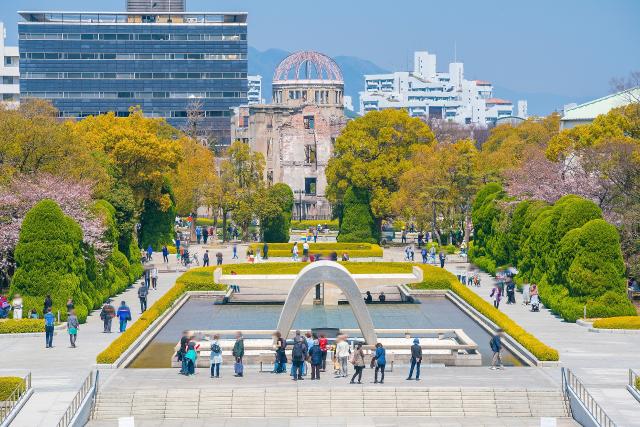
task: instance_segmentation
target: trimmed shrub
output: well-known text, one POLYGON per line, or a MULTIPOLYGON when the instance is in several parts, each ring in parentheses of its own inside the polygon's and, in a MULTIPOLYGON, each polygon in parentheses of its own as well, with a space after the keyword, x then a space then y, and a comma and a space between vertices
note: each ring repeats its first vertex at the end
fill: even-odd
POLYGON ((175 202, 171 188, 167 181, 162 188, 161 193, 169 197, 170 201, 170 205, 167 209, 163 209, 156 201, 145 199, 142 213, 140 217, 140 222, 141 226, 140 233, 140 243, 142 248, 147 248, 150 244, 154 251, 159 251, 164 244, 172 244, 174 235, 174 225, 176 214, 175 202))
MULTIPOLYGON (((309 250, 310 254, 319 254, 325 257, 330 256, 333 252, 337 253, 339 258, 343 253, 347 253, 351 257, 383 257, 383 250, 379 245, 367 243, 309 243, 309 250)), ((268 253, 269 257, 292 257, 292 251, 293 243, 269 243, 269 248, 268 253)), ((253 243, 248 247, 255 252, 258 248, 262 251, 264 243, 253 243)), ((299 244, 299 251, 302 251, 301 245, 299 244)))
POLYGON ((266 218, 262 218, 263 240, 269 242, 283 242, 285 243, 289 241, 289 235, 291 216, 294 200, 293 190, 286 184, 282 183, 278 183, 269 188, 267 195, 269 199, 279 207, 280 211, 277 215, 270 216, 266 218))
POLYGON ((424 282, 417 284, 411 284, 410 287, 421 289, 450 289, 463 299, 475 309, 479 312, 484 315, 496 324, 533 354, 538 360, 545 361, 555 361, 559 360, 559 354, 556 350, 546 345, 525 330, 505 314, 496 309, 494 306, 483 299, 473 291, 460 283, 453 274, 433 266, 424 265, 420 265, 424 272, 424 282), (444 288, 437 288, 440 284, 444 288))
POLYGON ((203 267, 189 270, 178 278, 174 286, 159 299, 146 311, 123 333, 118 336, 107 348, 97 355, 96 360, 97 363, 106 364, 114 363, 138 338, 150 325, 168 309, 172 306, 175 301, 182 296, 184 292, 199 290, 222 290, 226 289, 226 285, 215 284, 213 278, 213 272, 216 267, 203 267))
POLYGON ((593 328, 610 329, 640 329, 640 316, 623 316, 621 317, 612 317, 608 318, 598 319, 593 322, 593 328))
POLYGON ((15 250, 15 256, 17 268, 12 280, 10 294, 22 294, 25 310, 36 308, 41 315, 46 294, 50 294, 53 302, 53 312, 59 311, 66 318, 66 303, 68 298, 73 298, 78 318, 84 321, 88 312, 87 304, 93 305, 85 292, 90 285, 86 275, 86 266, 82 251, 82 230, 71 218, 66 216, 55 202, 50 200, 43 200, 35 205, 27 214, 22 224, 18 243, 15 250))
POLYGON ((370 210, 369 197, 368 193, 364 190, 353 188, 349 188, 344 195, 342 218, 340 230, 336 240, 339 242, 360 242, 377 243, 379 236, 375 229, 375 222, 370 210))
POLYGON ((8 399, 16 389, 20 389, 20 394, 26 390, 26 385, 23 378, 17 377, 0 377, 0 402, 8 399))
POLYGON ((34 333, 44 332, 44 319, 7 319, 0 321, 0 334, 34 333))

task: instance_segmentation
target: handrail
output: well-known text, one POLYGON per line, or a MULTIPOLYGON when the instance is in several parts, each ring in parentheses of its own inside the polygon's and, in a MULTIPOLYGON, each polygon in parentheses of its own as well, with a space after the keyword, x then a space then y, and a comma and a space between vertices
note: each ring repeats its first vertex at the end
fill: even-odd
POLYGON ((30 372, 23 378, 23 382, 14 389, 7 399, 3 401, 0 407, 0 423, 6 420, 9 415, 13 409, 21 400, 31 388, 31 372, 30 372))
POLYGON ((638 390, 638 387, 636 386, 636 382, 640 375, 633 370, 634 369, 629 369, 629 386, 630 386, 635 389, 638 390))
POLYGON ((92 370, 86 378, 67 409, 59 421, 56 427, 68 427, 78 411, 82 403, 91 391, 93 390, 93 398, 95 398, 95 394, 97 390, 97 384, 99 376, 99 371, 95 371, 95 376, 92 370))
POLYGON ((573 373, 569 368, 561 368, 562 376, 563 392, 566 392, 570 389, 580 401, 584 407, 589 413, 595 422, 601 427, 617 427, 617 425, 599 405, 587 390, 583 383, 573 373))

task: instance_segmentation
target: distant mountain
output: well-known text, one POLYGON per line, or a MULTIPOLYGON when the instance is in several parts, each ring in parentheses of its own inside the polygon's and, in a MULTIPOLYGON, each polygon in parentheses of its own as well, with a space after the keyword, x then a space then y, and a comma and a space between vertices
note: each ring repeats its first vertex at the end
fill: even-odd
MULTIPOLYGON (((370 61, 356 57, 350 56, 339 56, 334 58, 340 67, 345 81, 345 95, 351 96, 355 110, 359 110, 359 99, 358 92, 362 90, 364 86, 364 74, 371 74, 384 73, 388 72, 370 61)), ((276 66, 291 53, 280 49, 270 49, 261 51, 249 46, 248 55, 248 67, 250 75, 259 75, 263 76, 262 85, 263 97, 269 102, 271 99, 271 82, 276 66)))

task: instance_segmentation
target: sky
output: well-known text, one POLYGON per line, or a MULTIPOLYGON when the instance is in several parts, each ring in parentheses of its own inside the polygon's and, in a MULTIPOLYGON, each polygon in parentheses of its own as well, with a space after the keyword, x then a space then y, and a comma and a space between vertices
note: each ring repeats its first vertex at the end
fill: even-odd
MULTIPOLYGON (((487 0, 327 0, 319 1, 283 0, 187 0, 187 11, 247 11, 249 15, 249 44, 260 50, 275 48, 287 50, 318 50, 331 56, 350 55, 369 60, 388 70, 404 70, 411 66, 413 50, 425 50, 438 54, 438 71, 445 71, 454 57, 465 63, 465 76, 470 79, 490 80, 496 86, 522 93, 549 93, 575 100, 603 96, 610 92, 610 78, 626 76, 633 70, 640 70, 640 0, 531 0, 527 1, 487 0)), ((123 11, 126 0, 0 0, 0 19, 7 26, 7 44, 16 44, 18 10, 123 11)))

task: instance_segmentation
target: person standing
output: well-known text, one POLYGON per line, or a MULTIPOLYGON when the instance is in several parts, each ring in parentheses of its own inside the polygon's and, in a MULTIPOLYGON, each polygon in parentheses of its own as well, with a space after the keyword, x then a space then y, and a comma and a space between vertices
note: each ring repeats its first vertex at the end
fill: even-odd
POLYGON ((213 340, 210 347, 211 352, 210 355, 211 371, 210 372, 211 378, 219 378, 220 370, 220 366, 222 363, 222 350, 219 341, 219 335, 214 335, 213 340))
POLYGON ((46 295, 43 305, 43 315, 47 313, 48 309, 51 309, 53 304, 52 301, 50 294, 46 295))
POLYGON ((168 258, 169 252, 168 247, 165 245, 164 244, 162 248, 163 262, 168 264, 169 260, 168 258))
POLYGON ((507 304, 515 304, 515 284, 513 280, 509 279, 506 286, 507 296, 508 297, 507 304))
POLYGON ((348 374, 348 362, 350 349, 348 341, 346 335, 342 335, 338 338, 339 340, 336 346, 336 355, 338 362, 340 366, 340 371, 339 376, 346 378, 348 374))
POLYGON ((243 365, 244 347, 244 343, 242 334, 239 330, 236 334, 236 340, 233 347, 232 354, 235 359, 235 364, 234 368, 236 377, 243 377, 243 365))
POLYGON ((151 284, 154 290, 157 290, 158 272, 158 270, 154 263, 150 270, 151 284))
POLYGON ((428 260, 427 257, 427 250, 426 248, 422 248, 421 250, 422 262, 424 264, 426 264, 428 260))
POLYGON ((406 231, 404 227, 402 227, 401 236, 401 243, 403 244, 407 243, 407 235, 406 231))
POLYGON ((309 245, 308 241, 305 240, 303 243, 303 261, 305 261, 305 263, 308 259, 309 253, 309 245))
POLYGON ((71 348, 76 348, 77 333, 79 328, 79 322, 74 309, 69 312, 67 319, 67 328, 69 335, 71 348))
POLYGON ((529 305, 530 299, 530 284, 527 283, 523 285, 522 293, 523 295, 523 304, 527 306, 529 305))
POLYGON ((361 384, 362 377, 362 373, 365 367, 364 358, 364 352, 362 349, 362 344, 358 343, 354 352, 351 357, 352 357, 352 363, 354 366, 355 371, 351 379, 350 383, 354 385, 356 377, 358 378, 357 384, 361 384))
POLYGON ((66 305, 67 313, 68 315, 74 308, 74 303, 72 298, 69 298, 66 305))
POLYGON ((286 349, 286 340, 282 337, 280 332, 275 332, 276 342, 276 360, 275 358, 276 365, 274 368, 274 373, 283 373, 287 370, 286 366, 287 362, 286 349))
POLYGON ((502 333, 502 329, 498 329, 491 339, 490 342, 490 346, 493 353, 491 370, 504 369, 501 356, 502 347, 501 338, 502 333))
POLYGON ((201 242, 202 234, 202 230, 200 226, 197 226, 195 229, 197 244, 200 244, 201 242))
POLYGON ((45 312, 44 316, 45 326, 45 334, 46 348, 53 348, 53 339, 55 322, 55 318, 51 310, 51 307, 48 307, 45 312))
POLYGON ((209 252, 210 251, 206 250, 203 256, 203 267, 205 267, 209 266, 209 252))
POLYGON ((146 251, 147 257, 147 261, 151 261, 153 253, 153 249, 150 243, 146 251))
POLYGON ((187 360, 185 356, 188 350, 188 346, 190 339, 190 331, 184 330, 180 341, 178 350, 176 352, 177 359, 181 364, 181 368, 179 373, 186 376, 187 370, 187 360))
POLYGON ((23 300, 20 294, 15 294, 13 299, 12 301, 13 315, 13 319, 19 320, 22 319, 23 313, 23 300))
POLYGON ((292 375, 294 381, 303 380, 302 376, 303 374, 303 366, 304 362, 307 357, 307 347, 306 342, 303 337, 299 337, 302 339, 294 339, 294 345, 292 351, 292 375))
POLYGON ((263 245, 263 259, 267 260, 268 258, 268 251, 269 247, 267 242, 265 241, 263 245))
POLYGON ((121 301, 121 305, 119 307, 116 315, 119 319, 120 327, 120 334, 126 330, 127 322, 132 320, 131 312, 125 301, 121 301))
POLYGON ((446 255, 444 251, 442 249, 439 254, 440 267, 443 268, 444 268, 446 257, 446 255))
MULTIPOLYGON (((223 255, 220 251, 216 253, 216 265, 219 266, 223 264, 223 255)), ((234 255, 236 259, 237 257, 237 255, 234 251, 234 255)), ((234 248, 235 250, 235 245, 234 248)))
POLYGON ((499 307, 500 302, 502 293, 501 290, 497 282, 491 292, 490 296, 493 300, 493 304, 496 309, 500 308, 499 307))
POLYGON ((323 353, 319 344, 319 340, 313 340, 313 346, 309 350, 309 355, 311 366, 311 380, 320 380, 320 368, 322 367, 322 363, 323 353))
POLYGON ((318 342, 320 349, 322 353, 322 362, 321 371, 324 372, 326 371, 326 362, 328 350, 327 345, 328 345, 328 341, 325 335, 321 334, 319 339, 318 342))
POLYGON ((111 333, 112 321, 113 317, 117 314, 115 312, 115 308, 110 304, 111 300, 107 300, 103 306, 100 315, 101 320, 103 320, 103 333, 111 333))
POLYGON ((318 235, 318 231, 317 227, 314 227, 313 234, 314 239, 314 243, 317 243, 318 235))
POLYGON ((384 383, 385 372, 386 360, 386 351, 381 343, 376 343, 376 349, 374 357, 375 359, 375 364, 374 383, 378 383, 378 372, 382 373, 381 374, 381 378, 379 382, 380 384, 384 383))
POLYGON ((415 380, 419 380, 420 374, 420 368, 423 355, 422 354, 422 349, 419 342, 419 338, 415 338, 411 347, 411 365, 409 373, 407 380, 411 380, 413 375, 414 369, 415 367, 416 371, 416 375, 415 380))
POLYGON ((141 284, 139 288, 138 289, 138 295, 140 302, 141 313, 145 312, 147 308, 147 304, 148 288, 145 284, 141 284))
POLYGON ((206 244, 207 244, 208 236, 209 236, 209 232, 207 227, 203 227, 202 232, 203 243, 206 244))
POLYGON ((198 357, 196 349, 196 344, 193 340, 188 343, 188 349, 185 356, 187 363, 187 369, 186 376, 195 375, 195 370, 197 358, 198 357))
POLYGON ((294 262, 298 261, 298 247, 297 242, 295 242, 292 248, 292 258, 294 262))

